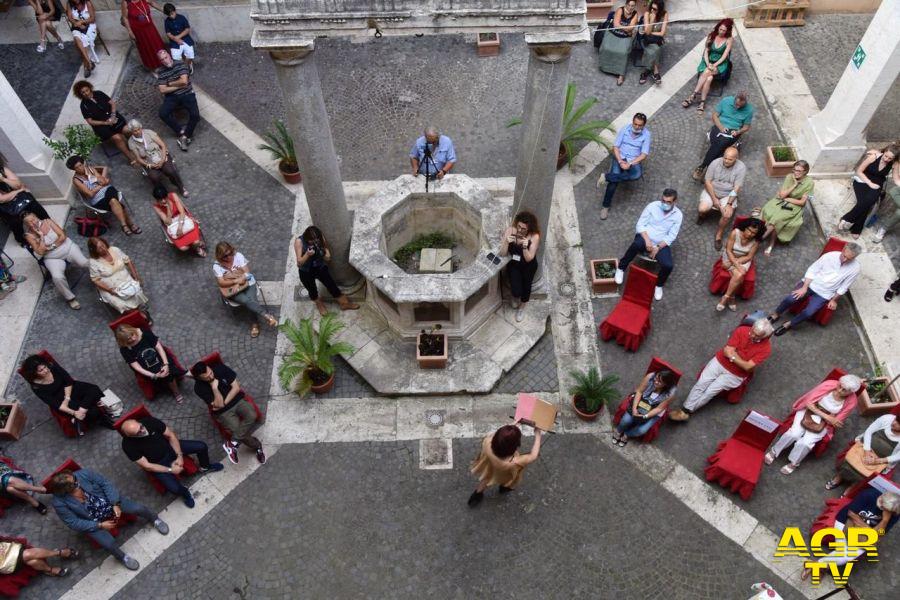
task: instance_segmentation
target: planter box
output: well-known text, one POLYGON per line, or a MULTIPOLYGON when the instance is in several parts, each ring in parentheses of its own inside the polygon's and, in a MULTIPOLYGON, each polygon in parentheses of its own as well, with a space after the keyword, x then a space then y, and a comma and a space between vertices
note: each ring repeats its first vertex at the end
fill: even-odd
POLYGON ((590 276, 592 287, 592 292, 596 294, 614 294, 618 292, 618 287, 613 277, 605 278, 597 278, 595 265, 605 263, 612 263, 614 268, 618 268, 618 259, 614 258, 604 258, 606 259, 590 260, 590 276))
POLYGON ((482 33, 478 33, 476 39, 477 53, 479 57, 495 56, 499 55, 500 47, 500 41, 499 34, 495 32, 484 32, 482 33))
MULTIPOLYGON (((872 403, 868 390, 863 390, 858 397, 858 403, 859 413, 864 416, 879 416, 887 413, 900 405, 900 396, 892 385, 888 390, 887 397, 876 403, 872 403)), ((891 380, 886 377, 879 377, 872 380, 872 382, 881 381, 887 383, 891 380)))
POLYGON ((448 356, 448 340, 446 334, 426 334, 429 335, 442 335, 443 339, 443 351, 441 355, 421 356, 419 348, 421 333, 416 336, 416 359, 420 368, 427 369, 441 369, 446 367, 448 356))
POLYGON ((11 440, 18 440, 26 424, 27 418, 18 401, 12 403, 2 403, 0 406, 5 407, 9 407, 10 411, 4 427, 0 428, 0 439, 11 440))
POLYGON ((598 24, 606 20, 608 14, 613 8, 614 2, 610 1, 605 2, 586 2, 586 19, 589 24, 598 24))
MULTIPOLYGON (((793 164, 797 159, 795 158, 789 161, 776 161, 773 152, 773 148, 784 146, 767 146, 765 156, 765 168, 769 177, 778 178, 782 178, 792 172, 793 164)), ((796 157, 796 148, 790 147, 796 157)))

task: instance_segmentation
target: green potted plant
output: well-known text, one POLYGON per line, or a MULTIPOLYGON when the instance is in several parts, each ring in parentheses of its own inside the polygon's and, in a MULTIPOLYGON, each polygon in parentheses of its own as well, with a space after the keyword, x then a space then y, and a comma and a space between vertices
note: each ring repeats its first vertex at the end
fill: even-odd
POLYGON ((312 318, 302 319, 296 326, 289 318, 278 327, 294 346, 292 352, 285 356, 278 368, 278 376, 281 386, 286 390, 294 390, 302 397, 311 391, 315 393, 327 393, 334 385, 334 367, 333 358, 340 354, 350 354, 354 352, 354 347, 346 342, 335 341, 335 336, 345 326, 334 315, 328 314, 319 320, 318 332, 314 330, 312 318))
POLYGON ((616 402, 620 399, 620 392, 614 387, 619 380, 618 376, 612 375, 601 377, 597 368, 593 366, 586 371, 571 370, 569 374, 573 381, 573 385, 569 387, 569 392, 572 396, 572 402, 574 410, 579 417, 586 421, 594 420, 602 410, 604 405, 616 402))
POLYGON ((767 146, 765 157, 765 165, 766 171, 769 177, 773 177, 782 178, 791 172, 793 167, 794 162, 798 161, 795 148, 788 146, 778 145, 780 146, 767 146))
POLYGON ((416 358, 420 368, 445 368, 448 360, 448 340, 445 333, 440 332, 441 324, 435 324, 427 333, 423 328, 417 336, 416 343, 416 358))
POLYGON ((69 125, 64 130, 65 141, 54 140, 50 138, 44 138, 44 143, 52 149, 54 158, 64 161, 73 155, 78 155, 88 159, 95 147, 103 142, 94 132, 91 128, 85 125, 69 125))
POLYGON ((888 413, 900 404, 900 395, 895 391, 894 384, 900 376, 890 379, 885 375, 882 365, 876 365, 871 377, 866 378, 864 388, 858 393, 858 405, 860 414, 864 416, 878 416, 888 413))
POLYGON ((13 402, 0 402, 0 439, 13 440, 18 440, 25 426, 27 418, 18 401, 13 402))
POLYGON ((619 290, 614 278, 616 269, 618 268, 618 259, 614 258, 604 258, 602 259, 595 259, 590 261, 590 275, 592 287, 592 292, 596 294, 614 294, 619 290))
POLYGON ((279 171, 286 182, 292 184, 300 183, 302 179, 295 151, 294 142, 283 121, 277 119, 274 123, 275 132, 267 131, 263 136, 266 143, 258 145, 258 149, 269 151, 273 159, 278 161, 278 167, 279 171))
MULTIPOLYGON (((574 146, 575 142, 594 142, 608 150, 611 148, 611 142, 600 135, 603 130, 614 131, 609 121, 596 119, 592 120, 582 121, 586 114, 599 100, 595 97, 587 98, 575 109, 575 100, 577 93, 576 83, 571 82, 567 84, 563 116, 563 128, 557 160, 557 169, 570 162, 576 154, 574 146)), ((510 127, 522 124, 522 119, 518 117, 509 121, 506 126, 510 127)))

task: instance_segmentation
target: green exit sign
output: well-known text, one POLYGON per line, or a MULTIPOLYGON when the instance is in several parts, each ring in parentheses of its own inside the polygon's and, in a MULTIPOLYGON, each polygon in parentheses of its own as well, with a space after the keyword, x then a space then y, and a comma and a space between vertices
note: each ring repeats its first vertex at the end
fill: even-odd
POLYGON ((851 61, 857 70, 861 68, 861 66, 865 60, 866 56, 867 56, 865 51, 861 45, 858 45, 853 54, 851 61))

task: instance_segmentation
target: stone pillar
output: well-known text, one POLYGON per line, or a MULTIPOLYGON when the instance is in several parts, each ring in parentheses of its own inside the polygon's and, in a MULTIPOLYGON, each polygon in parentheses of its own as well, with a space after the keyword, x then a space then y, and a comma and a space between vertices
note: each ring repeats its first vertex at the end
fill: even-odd
POLYGON ((303 175, 305 192, 312 222, 323 231, 331 246, 332 258, 329 270, 338 284, 351 291, 362 281, 360 275, 348 261, 352 227, 350 213, 347 208, 337 156, 335 150, 314 56, 314 40, 301 40, 295 47, 270 49, 270 54, 276 66, 276 73, 283 94, 287 117, 287 127, 294 140, 299 165, 303 175))
MULTIPOLYGON (((865 55, 858 66, 850 59, 841 78, 832 93, 826 106, 817 114, 809 118, 798 142, 798 155, 812 164, 812 173, 822 176, 843 176, 849 173, 866 148, 865 130, 879 106, 891 88, 900 70, 900 10, 900 0, 883 0, 859 44, 865 55)), ((855 58, 859 59, 861 55, 856 53, 855 58)))

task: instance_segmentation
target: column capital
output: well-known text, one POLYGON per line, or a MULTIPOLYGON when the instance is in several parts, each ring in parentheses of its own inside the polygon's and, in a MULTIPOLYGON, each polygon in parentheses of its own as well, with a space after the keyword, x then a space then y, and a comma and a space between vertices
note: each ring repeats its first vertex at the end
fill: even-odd
POLYGON ((305 40, 295 46, 290 46, 271 48, 268 49, 271 58, 277 65, 286 67, 295 66, 303 62, 312 54, 315 49, 315 45, 313 40, 305 40))
POLYGON ((568 59, 571 54, 571 45, 567 43, 561 43, 557 44, 548 44, 530 45, 529 48, 533 56, 541 62, 552 64, 561 62, 568 59))

